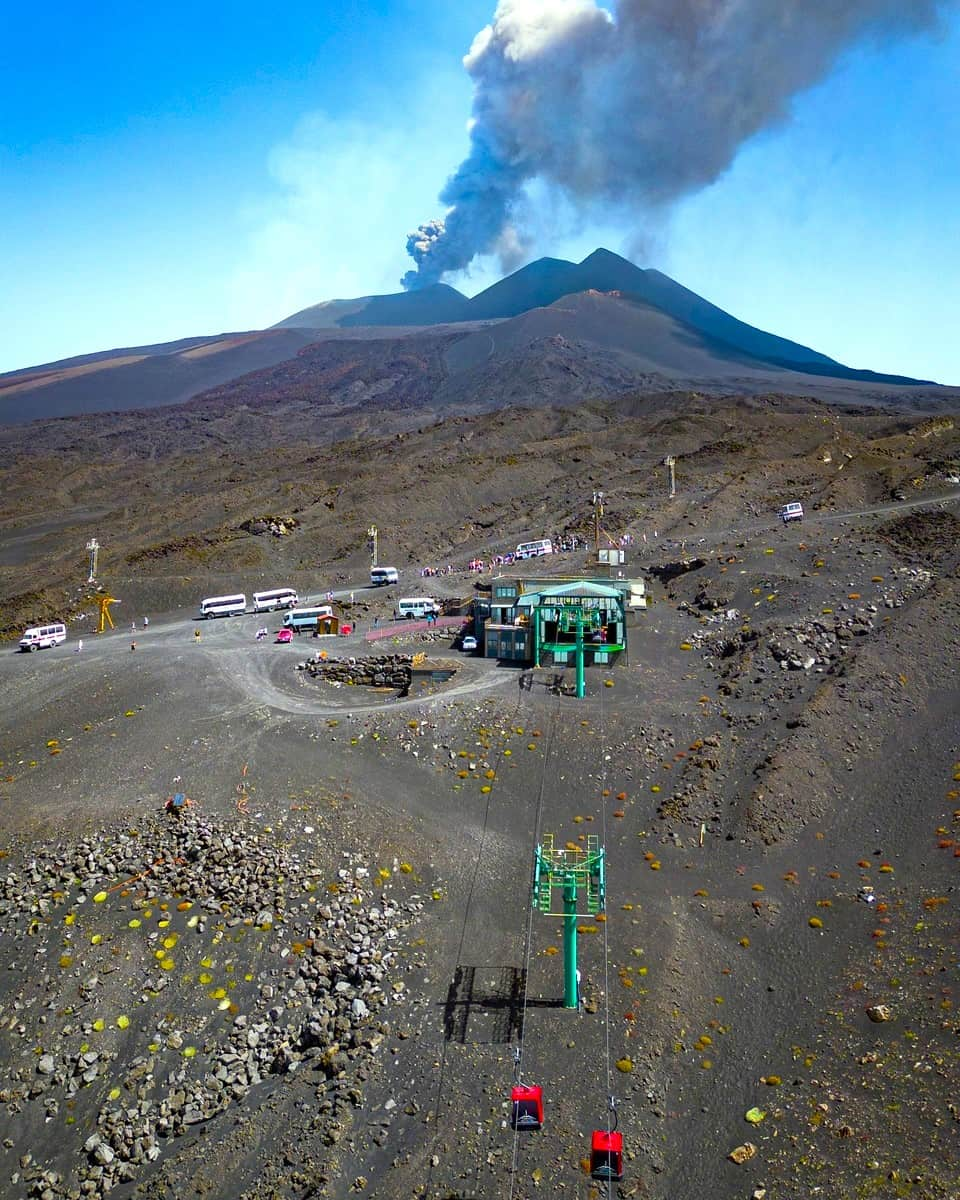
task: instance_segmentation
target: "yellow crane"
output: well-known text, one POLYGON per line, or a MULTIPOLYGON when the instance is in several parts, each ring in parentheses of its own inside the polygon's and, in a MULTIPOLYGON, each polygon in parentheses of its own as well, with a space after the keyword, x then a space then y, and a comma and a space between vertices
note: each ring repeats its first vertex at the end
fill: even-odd
POLYGON ((99 609, 99 623, 97 633, 103 633, 107 627, 115 628, 114 622, 109 611, 110 606, 121 602, 119 600, 107 595, 98 597, 99 609))

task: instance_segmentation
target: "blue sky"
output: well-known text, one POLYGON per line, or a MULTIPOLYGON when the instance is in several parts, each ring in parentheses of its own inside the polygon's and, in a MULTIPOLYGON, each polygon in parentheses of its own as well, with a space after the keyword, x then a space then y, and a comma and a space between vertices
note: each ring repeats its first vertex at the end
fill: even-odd
MULTIPOLYGON (((493 12, 494 0, 378 0, 301 3, 137 6, 94 1, 89 5, 6 6, 0 24, 0 372, 97 350, 263 326, 322 299, 398 290, 408 230, 442 211, 436 195, 466 153, 471 87, 460 60, 493 12)), ((661 227, 645 229, 630 212, 577 212, 556 196, 539 194, 536 253, 579 259, 600 244, 664 272, 743 319, 858 366, 960 384, 960 18, 955 10, 945 35, 850 51, 829 78, 795 101, 791 121, 752 140, 719 182, 681 203, 661 227)), ((482 261, 454 284, 470 295, 500 276, 495 262, 482 261)))

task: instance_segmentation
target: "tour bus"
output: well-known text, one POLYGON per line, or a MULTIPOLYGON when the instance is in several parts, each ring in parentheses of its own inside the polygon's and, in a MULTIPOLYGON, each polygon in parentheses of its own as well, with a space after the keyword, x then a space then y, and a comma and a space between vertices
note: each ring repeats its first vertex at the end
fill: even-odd
POLYGON ((202 618, 212 619, 217 617, 243 615, 246 610, 246 597, 243 593, 238 595, 211 597, 201 600, 200 613, 202 618))
POLYGON ((430 615, 437 615, 441 611, 440 606, 434 598, 425 597, 417 598, 402 598, 398 600, 395 612, 395 619, 412 619, 416 618, 423 619, 430 615))
POLYGON ((20 650, 26 652, 44 648, 49 648, 66 641, 66 629, 63 623, 51 623, 43 626, 27 628, 19 642, 20 650))
POLYGON ((286 609, 295 607, 299 603, 297 590, 291 588, 282 588, 253 593, 253 608, 255 613, 273 611, 277 609, 286 609))
POLYGON ((515 559, 524 559, 546 555, 552 553, 553 549, 551 540, 546 538, 530 541, 518 544, 515 553, 515 559))
POLYGON ((284 627, 290 628, 296 631, 306 628, 313 630, 317 628, 318 620, 322 618, 332 618, 334 614, 331 606, 326 605, 290 609, 285 615, 282 623, 284 627))
POLYGON ((397 569, 392 567, 383 567, 377 566, 371 568, 370 577, 372 586, 383 586, 393 584, 399 583, 399 575, 397 569))

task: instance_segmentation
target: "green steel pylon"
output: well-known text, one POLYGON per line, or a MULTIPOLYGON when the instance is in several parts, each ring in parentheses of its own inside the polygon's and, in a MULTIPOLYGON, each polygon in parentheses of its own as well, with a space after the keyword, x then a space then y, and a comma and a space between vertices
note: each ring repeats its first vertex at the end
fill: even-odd
POLYGON ((586 848, 556 848, 553 834, 545 834, 542 845, 537 847, 531 905, 543 914, 563 918, 564 936, 564 1008, 577 1008, 579 1003, 577 979, 577 906, 579 893, 585 890, 587 913, 597 915, 605 907, 605 851, 596 835, 587 835, 586 848), (552 912, 552 893, 555 886, 562 889, 563 912, 552 912))

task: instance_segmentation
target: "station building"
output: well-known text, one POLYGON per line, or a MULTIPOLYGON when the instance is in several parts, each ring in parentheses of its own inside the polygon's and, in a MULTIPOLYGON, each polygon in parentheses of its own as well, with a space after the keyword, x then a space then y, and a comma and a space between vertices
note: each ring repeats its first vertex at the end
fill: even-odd
POLYGON ((638 579, 544 579, 494 578, 489 599, 475 600, 474 623, 483 656, 537 666, 563 667, 575 664, 577 639, 582 640, 585 664, 608 665, 627 649, 627 614, 646 607, 644 583, 638 579))

